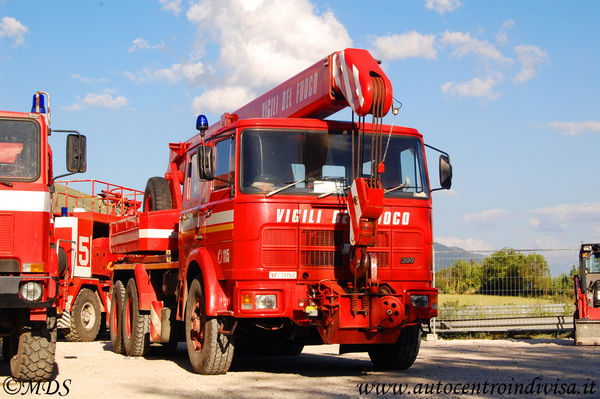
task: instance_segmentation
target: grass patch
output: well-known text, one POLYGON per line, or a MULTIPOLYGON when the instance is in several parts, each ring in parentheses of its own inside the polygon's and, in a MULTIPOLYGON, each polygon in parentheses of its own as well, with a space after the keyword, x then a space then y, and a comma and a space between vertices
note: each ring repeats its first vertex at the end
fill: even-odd
POLYGON ((504 306, 527 305, 550 304, 558 302, 552 298, 528 297, 504 296, 486 295, 474 294, 470 295, 452 294, 439 294, 438 301, 441 307, 456 307, 479 306, 504 306))

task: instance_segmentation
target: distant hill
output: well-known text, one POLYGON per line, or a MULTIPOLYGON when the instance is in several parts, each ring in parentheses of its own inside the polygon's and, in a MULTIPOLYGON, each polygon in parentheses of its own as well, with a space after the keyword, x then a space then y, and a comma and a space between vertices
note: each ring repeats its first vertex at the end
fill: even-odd
POLYGON ((437 271, 453 265, 458 259, 463 260, 468 262, 473 261, 481 264, 488 253, 482 253, 470 252, 464 249, 457 247, 449 247, 434 241, 433 247, 435 254, 435 267, 437 271))

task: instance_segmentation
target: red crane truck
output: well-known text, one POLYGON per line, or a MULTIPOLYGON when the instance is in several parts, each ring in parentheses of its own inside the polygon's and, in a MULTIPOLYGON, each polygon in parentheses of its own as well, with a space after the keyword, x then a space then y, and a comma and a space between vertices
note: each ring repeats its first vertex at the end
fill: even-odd
POLYGON ((51 205, 53 193, 52 152, 47 138, 53 132, 72 133, 67 136, 67 169, 71 174, 85 171, 85 137, 75 131, 53 130, 49 128, 50 114, 49 96, 44 91, 34 94, 34 103, 30 113, 0 111, 0 335, 2 339, 3 359, 10 362, 11 373, 16 379, 40 381, 51 378, 53 369, 56 337, 56 309, 54 304, 58 291, 59 266, 51 205))
MULTIPOLYGON (((406 369, 412 365, 419 351, 421 326, 437 314, 437 291, 432 285, 432 256, 431 195, 422 136, 415 129, 381 124, 392 104, 392 84, 367 50, 347 49, 332 54, 209 127, 203 114, 197 119, 198 134, 184 142, 169 144, 170 158, 165 176, 149 178, 146 187, 142 214, 110 225, 110 250, 125 257, 114 265, 110 322, 112 350, 132 356, 144 355, 150 343, 172 344, 185 339, 192 371, 202 374, 218 374, 227 372, 234 352, 268 351, 298 355, 305 344, 340 344, 340 353, 366 351, 377 368, 406 369), (338 122, 323 119, 349 105, 353 110, 353 122, 338 122), (374 116, 371 124, 364 121, 367 114, 374 116)), ((452 171, 447 153, 440 156, 440 181, 442 188, 450 188, 452 171)))
POLYGON ((58 328, 64 331, 65 340, 82 342, 95 340, 101 328, 102 314, 107 312, 112 274, 112 263, 120 258, 110 254, 108 246, 109 223, 135 215, 142 202, 144 192, 97 180, 56 181, 53 205, 55 235, 60 244, 59 257, 65 257, 61 260, 66 266, 60 269, 59 291, 56 302, 58 318, 58 328))

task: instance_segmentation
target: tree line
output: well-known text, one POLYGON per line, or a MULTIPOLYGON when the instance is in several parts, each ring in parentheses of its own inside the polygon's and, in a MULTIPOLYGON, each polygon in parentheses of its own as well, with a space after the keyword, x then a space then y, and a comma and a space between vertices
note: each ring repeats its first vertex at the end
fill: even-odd
POLYGON ((572 276, 577 273, 574 265, 569 274, 563 273, 556 278, 552 278, 548 262, 542 254, 521 254, 510 248, 505 248, 484 258, 481 263, 473 259, 469 260, 458 259, 454 264, 435 273, 436 285, 440 293, 471 294, 501 295, 514 296, 543 296, 570 295, 572 291, 572 276))

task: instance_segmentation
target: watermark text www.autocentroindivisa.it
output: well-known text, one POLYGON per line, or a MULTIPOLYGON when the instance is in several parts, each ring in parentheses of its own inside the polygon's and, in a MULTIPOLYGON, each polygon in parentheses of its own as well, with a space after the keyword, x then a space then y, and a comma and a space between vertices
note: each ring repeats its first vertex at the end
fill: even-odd
POLYGON ((12 377, 8 377, 4 379, 2 386, 4 393, 11 395, 20 395, 18 396, 33 395, 55 395, 62 397, 69 395, 70 391, 71 379, 67 379, 60 381, 54 379, 46 381, 20 381, 12 377))
POLYGON ((459 396, 488 395, 492 398, 496 395, 514 395, 514 397, 552 395, 568 396, 573 395, 594 395, 598 392, 596 382, 588 378, 584 381, 564 380, 557 378, 547 380, 540 376, 536 376, 530 380, 518 381, 513 378, 508 381, 491 381, 461 383, 440 381, 428 383, 416 383, 412 384, 404 383, 357 383, 358 394, 362 396, 414 396, 447 395, 459 396))

